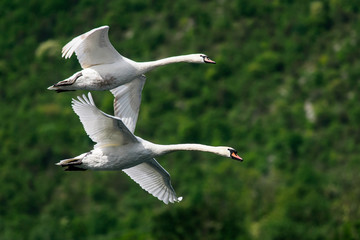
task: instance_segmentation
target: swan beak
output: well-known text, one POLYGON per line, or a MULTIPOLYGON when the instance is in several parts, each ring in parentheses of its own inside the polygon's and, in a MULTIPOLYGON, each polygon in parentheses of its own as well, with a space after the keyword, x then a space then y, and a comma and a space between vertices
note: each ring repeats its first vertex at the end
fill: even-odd
POLYGON ((243 161, 243 159, 238 155, 234 152, 231 153, 231 158, 239 161, 243 161))
POLYGON ((216 64, 216 62, 207 57, 205 57, 204 60, 205 63, 216 64))

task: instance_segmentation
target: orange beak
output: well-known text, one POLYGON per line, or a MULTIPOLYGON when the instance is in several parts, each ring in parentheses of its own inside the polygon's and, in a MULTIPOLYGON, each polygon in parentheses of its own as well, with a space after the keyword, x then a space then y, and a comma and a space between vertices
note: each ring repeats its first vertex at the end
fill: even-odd
POLYGON ((205 63, 216 64, 216 62, 207 57, 205 57, 204 60, 205 63))
POLYGON ((243 159, 238 155, 234 152, 231 153, 231 158, 239 161, 243 161, 243 159))

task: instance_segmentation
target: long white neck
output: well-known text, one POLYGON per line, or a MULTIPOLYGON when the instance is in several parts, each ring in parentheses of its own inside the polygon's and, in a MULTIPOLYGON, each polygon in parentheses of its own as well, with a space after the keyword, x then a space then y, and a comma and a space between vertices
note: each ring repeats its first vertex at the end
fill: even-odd
POLYGON ((193 63, 200 63, 196 61, 195 62, 194 54, 190 54, 188 55, 183 55, 171 57, 166 58, 158 60, 146 62, 137 62, 139 70, 143 73, 145 73, 152 70, 157 67, 162 66, 169 64, 176 63, 184 62, 193 63))
POLYGON ((155 149, 153 150, 157 153, 155 154, 161 155, 176 151, 197 151, 208 152, 216 154, 222 156, 224 156, 224 150, 223 152, 224 147, 211 146, 199 144, 177 144, 165 145, 161 145, 155 144, 155 149))

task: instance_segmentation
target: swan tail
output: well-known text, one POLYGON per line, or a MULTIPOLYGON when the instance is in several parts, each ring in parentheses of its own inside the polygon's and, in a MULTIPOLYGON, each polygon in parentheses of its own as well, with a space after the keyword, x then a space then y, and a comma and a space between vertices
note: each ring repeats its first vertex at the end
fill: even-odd
POLYGON ((72 76, 67 79, 60 81, 53 85, 47 88, 49 90, 54 90, 57 92, 72 91, 76 91, 73 89, 69 88, 69 86, 73 85, 78 78, 83 76, 81 72, 77 72, 72 76))
POLYGON ((53 90, 57 92, 57 93, 64 92, 73 91, 77 91, 75 90, 69 90, 61 89, 51 86, 47 89, 49 90, 53 90))
POLYGON ((82 168, 82 160, 86 153, 85 153, 76 157, 62 160, 59 162, 55 164, 62 167, 65 167, 64 171, 84 171, 87 169, 82 168))

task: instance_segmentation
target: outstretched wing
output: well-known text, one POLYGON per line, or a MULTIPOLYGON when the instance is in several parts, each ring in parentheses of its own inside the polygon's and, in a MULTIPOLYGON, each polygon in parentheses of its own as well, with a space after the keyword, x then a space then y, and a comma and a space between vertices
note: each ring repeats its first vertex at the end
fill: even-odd
POLYGON ((101 145, 108 144, 113 144, 122 145, 126 144, 130 142, 137 142, 136 138, 129 130, 120 119, 107 114, 101 111, 96 107, 92 97, 91 93, 88 93, 88 99, 84 94, 82 97, 78 97, 78 100, 72 99, 72 107, 74 111, 79 117, 83 125, 86 132, 93 141, 101 145))
POLYGON ((154 159, 150 160, 152 161, 147 161, 133 167, 123 170, 127 175, 137 183, 145 190, 162 201, 166 204, 171 203, 182 201, 182 197, 177 197, 175 192, 171 184, 170 177, 169 173, 154 159))
POLYGON ((142 90, 144 86, 146 79, 145 74, 137 78, 126 84, 110 90, 115 97, 114 102, 114 113, 116 117, 120 118, 130 131, 130 132, 134 133, 138 117, 141 102, 141 98, 142 90))
POLYGON ((70 58, 75 51, 79 62, 82 68, 87 68, 95 65, 104 64, 108 64, 113 63, 122 59, 122 57, 111 44, 108 37, 109 26, 103 26, 89 31, 73 39, 63 47, 62 52, 62 57, 66 58, 70 58))

